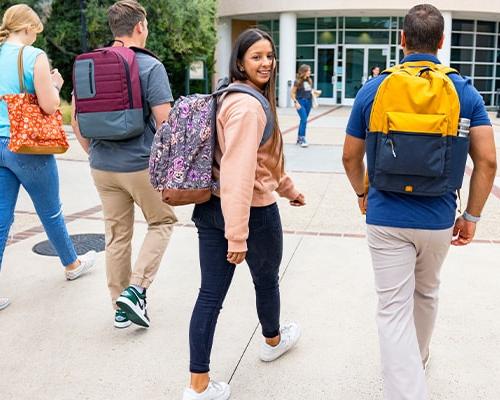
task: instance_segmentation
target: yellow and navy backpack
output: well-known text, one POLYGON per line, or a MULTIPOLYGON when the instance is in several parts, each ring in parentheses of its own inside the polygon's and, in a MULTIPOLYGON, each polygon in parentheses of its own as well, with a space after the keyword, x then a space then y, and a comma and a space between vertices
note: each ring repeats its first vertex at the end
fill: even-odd
POLYGON ((426 61, 405 62, 382 72, 388 75, 380 85, 374 99, 366 140, 366 149, 368 165, 368 174, 370 185, 379 190, 417 195, 438 196, 457 190, 461 187, 468 153, 469 137, 458 136, 458 126, 460 114, 460 102, 454 85, 448 74, 459 73, 452 68, 426 61))

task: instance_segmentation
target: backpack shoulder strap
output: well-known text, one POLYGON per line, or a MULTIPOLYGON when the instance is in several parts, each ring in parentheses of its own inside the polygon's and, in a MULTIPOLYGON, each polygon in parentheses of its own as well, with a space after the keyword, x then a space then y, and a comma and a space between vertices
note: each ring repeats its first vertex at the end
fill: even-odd
POLYGON ((130 47, 128 47, 136 53, 140 53, 148 55, 156 59, 161 61, 158 56, 151 51, 145 48, 141 48, 132 46, 130 47))
POLYGON ((266 124, 263 136, 260 144, 261 146, 267 142, 272 136, 274 127, 274 116, 271 111, 271 108, 269 102, 265 96, 257 90, 248 85, 235 83, 221 88, 211 95, 216 97, 222 94, 227 93, 244 93, 252 96, 257 99, 260 103, 265 113, 266 117, 266 124))
POLYGON ((447 75, 454 74, 460 75, 460 73, 455 69, 448 66, 446 66, 442 64, 435 64, 437 70, 439 70, 445 74, 447 75))

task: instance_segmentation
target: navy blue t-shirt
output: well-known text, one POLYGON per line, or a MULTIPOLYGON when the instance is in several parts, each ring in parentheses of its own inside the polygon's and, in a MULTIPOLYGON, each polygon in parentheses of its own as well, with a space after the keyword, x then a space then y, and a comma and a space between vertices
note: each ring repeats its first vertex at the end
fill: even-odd
MULTIPOLYGON (((418 196, 381 191, 370 186, 368 197, 368 204, 366 220, 368 224, 403 228, 426 229, 448 229, 454 224, 456 209, 456 195, 452 192, 442 196, 433 197, 427 196, 418 196)), ((379 86, 388 75, 383 74, 366 82, 358 93, 356 97, 346 130, 346 134, 365 140, 369 124, 370 115, 375 95, 379 86)), ((470 128, 485 125, 491 125, 482 97, 473 86, 470 79, 451 73, 450 78, 454 84, 460 100, 460 117, 471 119, 470 128)), ((401 62, 420 61, 430 61, 436 63, 440 63, 436 57, 430 54, 413 54, 404 58, 401 62)))

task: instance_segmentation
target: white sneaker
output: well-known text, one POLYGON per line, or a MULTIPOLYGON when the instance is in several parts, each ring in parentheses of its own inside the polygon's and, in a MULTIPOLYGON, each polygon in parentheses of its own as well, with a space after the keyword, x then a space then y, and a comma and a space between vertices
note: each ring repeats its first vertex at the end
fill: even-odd
POLYGON ((303 148, 307 148, 309 146, 308 142, 304 139, 300 144, 301 147, 303 148))
POLYGON ((271 346, 264 342, 261 344, 260 355, 259 355, 261 360, 267 362, 273 361, 280 357, 292 348, 297 343, 300 338, 301 334, 301 330, 299 325, 295 323, 290 323, 283 326, 280 331, 280 337, 281 335, 280 343, 276 346, 271 346))
POLYGON ((213 381, 211 380, 208 385, 207 389, 203 393, 198 393, 191 388, 185 388, 183 395, 183 400, 225 400, 229 399, 231 394, 230 387, 227 383, 213 381))
POLYGON ((69 271, 65 271, 66 279, 69 280, 74 280, 78 278, 87 272, 95 265, 96 261, 96 252, 92 250, 83 255, 79 257, 80 263, 79 267, 75 269, 69 271))
POLYGON ((10 300, 7 298, 0 298, 0 310, 4 309, 10 305, 10 300))

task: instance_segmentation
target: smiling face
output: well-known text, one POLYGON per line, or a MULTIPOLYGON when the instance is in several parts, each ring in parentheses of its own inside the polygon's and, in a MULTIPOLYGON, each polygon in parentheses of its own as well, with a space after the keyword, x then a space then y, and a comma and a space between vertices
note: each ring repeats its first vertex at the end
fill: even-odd
POLYGON ((240 70, 244 71, 249 81, 259 88, 263 89, 269 81, 274 70, 275 66, 275 57, 271 43, 265 39, 261 39, 253 44, 246 52, 243 57, 239 66, 240 70))

